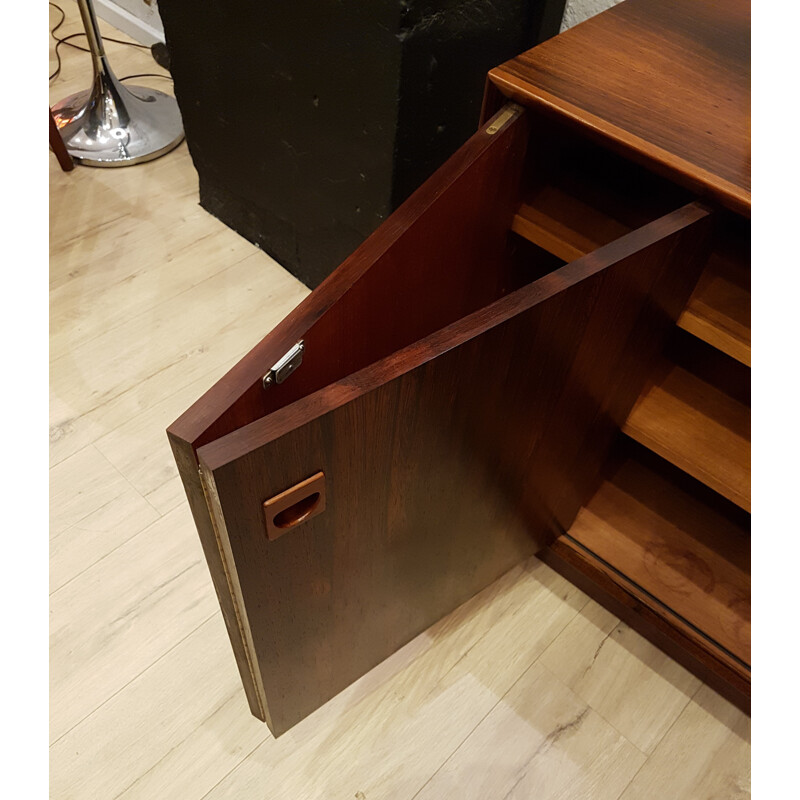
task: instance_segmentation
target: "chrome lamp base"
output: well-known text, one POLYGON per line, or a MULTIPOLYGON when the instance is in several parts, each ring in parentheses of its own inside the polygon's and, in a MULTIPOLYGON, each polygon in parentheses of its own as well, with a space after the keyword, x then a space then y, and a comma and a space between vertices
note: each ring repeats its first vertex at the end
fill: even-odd
POLYGON ((111 167, 131 165, 154 159, 175 148, 184 138, 181 116, 175 99, 159 91, 139 86, 126 87, 121 85, 111 73, 96 75, 92 89, 69 96, 52 108, 53 115, 68 152, 76 162, 90 166, 111 167))
POLYGON ((107 62, 91 0, 78 0, 93 59, 94 81, 90 90, 71 95, 52 107, 52 113, 67 150, 76 162, 90 166, 107 167, 127 166, 155 159, 176 147, 184 137, 180 112, 175 98, 156 90, 138 86, 126 87, 115 77, 107 62))

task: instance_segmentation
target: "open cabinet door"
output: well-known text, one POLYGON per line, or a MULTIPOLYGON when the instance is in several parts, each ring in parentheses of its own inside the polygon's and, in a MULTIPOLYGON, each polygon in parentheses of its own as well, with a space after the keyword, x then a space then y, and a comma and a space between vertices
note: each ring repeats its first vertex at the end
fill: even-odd
POLYGON ((693 203, 657 219, 568 264, 518 246, 509 229, 518 206, 530 124, 520 107, 506 106, 299 307, 170 428, 169 433, 228 628, 252 711, 279 735, 447 613, 568 528, 591 488, 613 435, 637 398, 650 364, 698 277, 710 212, 693 203), (290 367, 269 372, 289 352, 290 367), (302 340, 302 363, 291 355, 302 340))

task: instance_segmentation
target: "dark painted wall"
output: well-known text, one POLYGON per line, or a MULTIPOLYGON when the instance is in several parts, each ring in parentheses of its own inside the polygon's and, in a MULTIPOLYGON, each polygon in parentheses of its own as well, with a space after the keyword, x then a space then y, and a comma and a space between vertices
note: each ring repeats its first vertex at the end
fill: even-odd
POLYGON ((252 0, 160 0, 159 5, 189 149, 199 176, 201 206, 272 255, 308 286, 316 286, 476 129, 487 70, 557 31, 565 0, 443 0, 439 2, 331 0, 294 0, 290 3, 256 2, 252 0))

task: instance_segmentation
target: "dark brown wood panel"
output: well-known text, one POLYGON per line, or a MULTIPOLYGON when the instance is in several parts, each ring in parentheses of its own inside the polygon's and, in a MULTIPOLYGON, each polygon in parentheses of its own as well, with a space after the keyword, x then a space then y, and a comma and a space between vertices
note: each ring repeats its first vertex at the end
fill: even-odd
POLYGON ((511 220, 519 203, 522 168, 528 142, 528 120, 521 108, 511 105, 495 117, 503 122, 493 134, 490 124, 476 134, 386 221, 362 246, 170 427, 171 434, 197 447, 247 424, 364 367, 486 305, 515 288, 516 265, 508 242, 511 220), (262 375, 300 339, 306 341, 303 363, 291 380, 264 392, 261 382, 262 375))
POLYGON ((569 530, 569 536, 618 571, 664 606, 744 664, 750 665, 750 555, 749 516, 719 503, 712 505, 707 494, 687 480, 681 485, 674 469, 637 455, 634 450, 607 469, 601 487, 581 510, 569 530))
MULTIPOLYGON (((242 608, 248 612, 249 660, 261 685, 272 731, 280 734, 414 636, 550 540, 563 524, 571 523, 595 476, 572 467, 582 446, 607 442, 591 433, 595 427, 607 428, 607 408, 629 409, 651 365, 631 354, 632 343, 650 340, 643 327, 652 319, 660 332, 663 322, 653 308, 676 281, 687 299, 691 286, 676 277, 689 268, 708 229, 708 210, 692 204, 550 274, 385 359, 197 450, 219 537, 229 551, 229 572, 242 608), (265 533, 263 501, 321 471, 326 481, 326 511, 272 542, 265 533), (558 509, 552 501, 565 480, 580 485, 558 509)), ((599 465, 605 453, 587 459, 599 465)))
POLYGON ((533 276, 553 266, 551 261, 529 251, 527 264, 521 266, 514 248, 508 246, 510 221, 519 202, 519 187, 528 139, 528 121, 519 108, 511 108, 496 132, 479 131, 385 222, 369 239, 302 303, 168 428, 168 434, 206 557, 253 715, 270 722, 248 652, 246 615, 199 476, 196 448, 340 379, 486 304, 519 285, 520 276, 533 276), (304 363, 288 382, 264 391, 260 378, 299 339, 305 339, 304 363))
MULTIPOLYGON (((750 5, 748 0, 728 0, 723 7, 714 0, 627 0, 492 70, 489 79, 501 94, 529 107, 569 120, 627 155, 691 189, 708 195, 736 211, 750 215, 750 5)), ((486 110, 494 111, 488 100, 486 110)))

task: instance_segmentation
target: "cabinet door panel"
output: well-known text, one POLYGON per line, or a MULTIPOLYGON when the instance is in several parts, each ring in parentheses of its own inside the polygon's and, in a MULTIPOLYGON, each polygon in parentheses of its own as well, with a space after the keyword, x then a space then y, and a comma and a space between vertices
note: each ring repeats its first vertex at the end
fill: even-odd
POLYGON ((279 735, 420 632, 569 527, 590 489, 610 439, 640 392, 651 359, 687 299, 699 271, 709 214, 700 204, 691 204, 535 281, 369 365, 197 449, 204 489, 233 616, 228 629, 247 659, 239 665, 255 711, 279 735), (267 536, 264 502, 319 473, 325 476, 325 508, 277 538, 267 536))
POLYGON ((227 569, 198 473, 197 448, 289 405, 389 355, 496 299, 513 288, 514 264, 508 244, 511 221, 519 203, 522 166, 528 143, 528 119, 519 106, 504 107, 421 187, 321 285, 196 402, 167 430, 210 570, 252 712, 263 719, 266 714, 256 688, 246 640, 249 633, 235 600, 235 577, 227 569), (261 377, 301 338, 305 343, 303 364, 289 379, 264 391, 261 377))
POLYGON ((516 262, 509 244, 511 221, 520 201, 520 183, 528 142, 528 119, 521 108, 512 104, 505 107, 485 128, 477 133, 421 187, 327 279, 184 414, 169 430, 197 447, 237 429, 405 347, 503 296, 514 288, 516 262), (266 372, 301 338, 306 343, 302 367, 288 380, 264 392, 261 380, 266 372))

